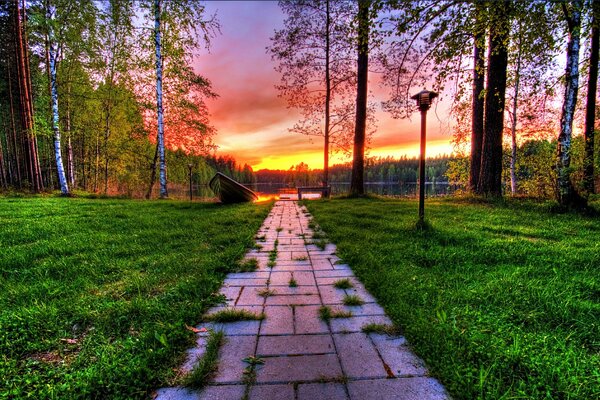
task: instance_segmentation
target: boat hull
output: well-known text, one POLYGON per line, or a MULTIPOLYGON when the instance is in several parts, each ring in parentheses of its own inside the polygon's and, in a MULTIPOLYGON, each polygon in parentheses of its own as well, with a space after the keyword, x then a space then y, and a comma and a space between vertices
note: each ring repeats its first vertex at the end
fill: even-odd
POLYGON ((222 203, 228 204, 232 203, 251 202, 255 201, 259 198, 257 194, 245 186, 221 173, 217 172, 217 174, 213 177, 209 183, 209 186, 218 197, 222 203))

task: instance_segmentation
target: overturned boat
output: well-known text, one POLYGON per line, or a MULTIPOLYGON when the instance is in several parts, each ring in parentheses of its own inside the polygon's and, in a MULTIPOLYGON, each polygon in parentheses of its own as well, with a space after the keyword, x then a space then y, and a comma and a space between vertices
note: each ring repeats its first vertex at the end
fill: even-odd
POLYGON ((215 176, 210 180, 209 185, 212 190, 219 198, 222 203, 231 203, 250 202, 258 200, 258 195, 253 191, 229 177, 219 172, 217 172, 215 176))

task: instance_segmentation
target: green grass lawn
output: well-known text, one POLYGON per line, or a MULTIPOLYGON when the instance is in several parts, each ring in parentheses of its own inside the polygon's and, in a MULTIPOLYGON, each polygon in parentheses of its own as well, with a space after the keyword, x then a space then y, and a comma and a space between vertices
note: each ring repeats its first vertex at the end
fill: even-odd
POLYGON ((233 206, 165 201, 101 200, 35 197, 31 198, 0 198, 0 398, 70 399, 83 398, 148 398, 153 390, 172 381, 185 349, 194 343, 194 335, 186 326, 198 323, 204 309, 220 300, 216 293, 226 272, 233 270, 244 253, 269 209, 269 205, 246 204, 233 206))
POLYGON ((317 222, 338 246, 338 252, 381 303, 394 321, 399 325, 419 356, 425 359, 433 375, 439 378, 456 399, 600 399, 600 218, 570 214, 552 214, 548 206, 526 201, 495 204, 456 199, 427 200, 426 215, 432 228, 422 231, 416 229, 417 202, 406 200, 361 199, 336 199, 328 201, 305 202, 317 222))

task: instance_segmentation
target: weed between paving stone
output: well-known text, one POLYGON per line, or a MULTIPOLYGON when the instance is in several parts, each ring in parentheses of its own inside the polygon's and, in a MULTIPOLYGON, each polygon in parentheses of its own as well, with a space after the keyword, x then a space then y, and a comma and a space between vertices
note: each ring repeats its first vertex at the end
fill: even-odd
POLYGON ((269 261, 267 265, 270 269, 271 268, 275 267, 278 253, 277 247, 278 248, 279 241, 276 239, 274 243, 274 248, 273 250, 269 252, 269 261))
POLYGON ((253 245, 253 249, 260 251, 263 247, 261 244, 256 243, 253 245))
POLYGON ((294 288, 298 286, 297 282, 294 277, 293 275, 292 275, 289 281, 289 287, 294 287, 294 288))
POLYGON ((266 240, 266 235, 260 235, 262 236, 257 236, 256 239, 257 240, 261 242, 265 242, 266 240))
POLYGON ((261 320, 265 319, 265 313, 256 313, 241 309, 226 308, 226 309, 219 311, 215 313, 204 316, 204 320, 207 321, 221 323, 240 321, 247 320, 261 320))
POLYGON ((211 331, 207 341, 206 352, 189 374, 184 378, 183 385, 195 389, 199 389, 205 386, 208 382, 212 374, 217 370, 218 362, 218 354, 220 347, 225 343, 224 333, 221 331, 211 331))
POLYGON ((333 311, 330 307, 326 306, 321 306, 319 309, 319 315, 320 319, 326 322, 327 322, 331 319, 340 318, 349 318, 353 316, 352 312, 350 311, 345 311, 339 310, 333 311))
POLYGON ((238 263, 237 268, 234 270, 237 272, 253 272, 257 270, 258 268, 258 260, 254 258, 250 258, 242 261, 238 263))
POLYGON ((279 227, 275 229, 277 230, 275 231, 279 232, 283 231, 283 228, 281 227, 279 227))
POLYGON ((400 328, 394 325, 390 324, 384 324, 370 323, 365 325, 361 327, 362 332, 367 334, 370 333, 384 334, 390 336, 400 336, 401 334, 400 328))
POLYGON ((266 288, 265 288, 258 291, 257 292, 258 295, 265 298, 275 295, 276 295, 276 292, 277 291, 266 288))
POLYGON ((359 296, 355 295, 346 295, 343 300, 343 304, 347 306, 360 306, 364 304, 364 302, 359 296))
POLYGON ((341 279, 334 282, 334 287, 338 289, 349 289, 353 287, 354 286, 350 280, 351 279, 346 278, 345 279, 341 279))
POLYGON ((338 376, 334 377, 327 377, 323 375, 321 375, 318 380, 317 382, 322 383, 332 383, 347 384, 348 382, 348 377, 343 375, 338 376))
POLYGON ((244 362, 250 364, 243 370, 243 377, 242 381, 246 386, 244 394, 241 400, 248 400, 251 387, 253 386, 256 381, 256 366, 264 364, 264 360, 260 358, 253 356, 249 356, 241 360, 244 362))
POLYGON ((323 239, 316 241, 312 241, 311 244, 313 244, 317 246, 320 250, 325 250, 327 243, 327 241, 323 239))
POLYGON ((295 258, 294 257, 294 261, 307 261, 308 259, 308 257, 306 256, 300 256, 295 258))

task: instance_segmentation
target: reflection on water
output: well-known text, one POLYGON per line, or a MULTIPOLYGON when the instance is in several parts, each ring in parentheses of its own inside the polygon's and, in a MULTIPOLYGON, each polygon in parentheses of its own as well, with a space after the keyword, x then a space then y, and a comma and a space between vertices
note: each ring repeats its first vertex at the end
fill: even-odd
MULTIPOLYGON (((418 185, 414 182, 395 183, 377 182, 375 183, 365 183, 365 189, 367 193, 388 196, 396 196, 413 197, 417 195, 418 185)), ((456 185, 452 185, 445 182, 426 182, 426 196, 440 196, 451 195, 462 187, 456 185)), ((279 193, 280 189, 289 188, 287 184, 264 183, 247 184, 245 185, 265 198, 279 193)), ((193 184, 193 198, 196 200, 208 200, 216 198, 214 194, 207 184, 193 184)), ((185 200, 189 199, 189 186, 180 184, 169 184, 169 198, 185 200)), ((331 182, 332 195, 341 195, 349 192, 350 182, 331 182)), ((158 185, 156 185, 153 192, 153 198, 158 198, 158 185)))
MULTIPOLYGON (((402 196, 411 197, 417 195, 418 187, 417 183, 413 182, 394 183, 378 182, 373 183, 365 183, 365 191, 371 194, 395 196, 402 196)), ((439 196, 450 195, 461 188, 456 185, 451 185, 446 182, 426 182, 425 187, 427 196, 439 196)), ((260 183, 256 184, 246 185, 251 189, 262 194, 276 194, 280 191, 278 190, 289 187, 285 184, 260 183)), ((334 182, 330 184, 332 189, 332 195, 339 195, 348 193, 350 186, 350 182, 334 182)))

